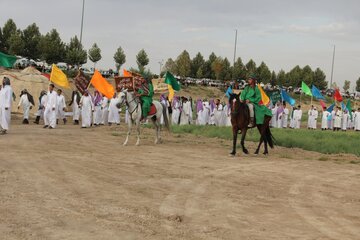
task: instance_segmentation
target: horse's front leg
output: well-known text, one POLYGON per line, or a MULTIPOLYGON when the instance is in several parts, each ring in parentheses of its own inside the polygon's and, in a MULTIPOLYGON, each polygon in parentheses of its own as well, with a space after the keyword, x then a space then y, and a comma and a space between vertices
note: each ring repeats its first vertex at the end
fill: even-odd
POLYGON ((157 144, 161 143, 160 130, 161 129, 160 126, 160 122, 157 120, 152 119, 153 123, 155 127, 155 132, 156 136, 155 140, 155 144, 157 144))
POLYGON ((247 128, 243 129, 241 133, 242 133, 241 142, 242 149, 245 154, 248 154, 249 153, 247 149, 245 147, 245 139, 247 131, 247 128))
POLYGON ((229 153, 233 156, 237 155, 236 154, 236 145, 238 132, 238 128, 236 127, 234 127, 232 128, 233 132, 233 149, 231 153, 229 153))
POLYGON ((266 137, 264 135, 264 150, 263 154, 266 155, 268 154, 268 146, 266 137))
POLYGON ((136 127, 137 135, 137 139, 136 146, 139 146, 140 142, 140 119, 137 119, 136 122, 136 127))
POLYGON ((128 143, 129 137, 131 132, 132 126, 132 119, 128 119, 128 129, 126 139, 124 143, 123 144, 125 147, 128 143))
POLYGON ((259 151, 262 144, 264 140, 263 136, 261 135, 259 143, 257 148, 255 152, 255 154, 259 154, 259 151))

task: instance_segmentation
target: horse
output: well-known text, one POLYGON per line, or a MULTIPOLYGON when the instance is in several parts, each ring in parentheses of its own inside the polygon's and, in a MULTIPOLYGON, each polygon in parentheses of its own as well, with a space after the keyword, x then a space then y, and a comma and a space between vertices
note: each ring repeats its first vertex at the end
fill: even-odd
MULTIPOLYGON (((129 114, 128 129, 126 139, 123 145, 126 146, 128 142, 132 127, 133 122, 136 126, 137 136, 136 146, 140 145, 140 123, 142 116, 141 100, 133 94, 135 93, 126 89, 121 91, 118 95, 119 102, 117 103, 117 107, 120 108, 126 104, 129 114)), ((156 113, 148 116, 152 121, 155 127, 155 133, 156 137, 155 140, 155 144, 161 143, 161 138, 160 134, 161 126, 160 124, 161 116, 163 116, 166 129, 170 132, 168 117, 167 118, 166 106, 159 102, 154 100, 153 103, 156 108, 156 113)))
MULTIPOLYGON (((250 114, 249 109, 246 103, 240 101, 238 94, 231 94, 229 99, 231 111, 231 120, 233 136, 233 148, 230 154, 235 157, 236 151, 237 136, 240 129, 242 135, 241 138, 241 144, 242 150, 245 154, 249 153, 244 144, 248 127, 250 120, 250 114)), ((263 124, 257 124, 256 126, 260 134, 260 141, 258 146, 254 154, 258 154, 261 146, 264 141, 264 155, 268 155, 268 143, 271 148, 274 148, 274 139, 271 133, 270 128, 270 122, 272 117, 268 116, 265 116, 263 124)))

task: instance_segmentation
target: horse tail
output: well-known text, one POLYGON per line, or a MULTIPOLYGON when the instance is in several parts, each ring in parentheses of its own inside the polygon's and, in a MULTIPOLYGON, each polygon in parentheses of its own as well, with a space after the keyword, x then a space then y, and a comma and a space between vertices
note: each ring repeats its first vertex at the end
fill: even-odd
POLYGON ((276 145, 275 139, 272 134, 269 126, 268 125, 265 132, 265 136, 268 143, 271 148, 274 148, 275 143, 276 145))
POLYGON ((167 107, 163 104, 161 104, 163 108, 163 117, 165 126, 168 132, 170 132, 170 127, 169 120, 167 114, 167 107))

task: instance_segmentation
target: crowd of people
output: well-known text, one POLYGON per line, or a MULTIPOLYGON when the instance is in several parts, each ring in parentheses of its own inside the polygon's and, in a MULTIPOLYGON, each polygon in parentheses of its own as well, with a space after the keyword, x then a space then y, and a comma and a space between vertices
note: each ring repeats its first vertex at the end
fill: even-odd
MULTIPOLYGON (((120 124, 120 114, 122 110, 117 107, 118 101, 116 93, 111 100, 104 96, 96 90, 91 94, 88 90, 82 95, 76 90, 72 91, 71 101, 67 107, 66 100, 61 89, 54 90, 54 84, 50 84, 47 92, 42 90, 38 99, 36 117, 34 123, 39 125, 42 120, 44 123, 44 128, 54 129, 58 123, 67 124, 67 117, 72 116, 73 124, 79 125, 81 119, 81 128, 88 128, 94 126, 120 124), (70 113, 65 110, 70 108, 70 113)), ((181 96, 183 97, 176 96, 170 101, 165 95, 161 95, 159 100, 166 108, 169 119, 173 125, 186 125, 190 124, 201 125, 231 126, 231 110, 228 104, 218 98, 212 99, 198 99, 195 101, 190 97, 181 96)), ((316 129, 321 122, 321 130, 341 130, 345 131, 351 129, 360 131, 360 108, 350 112, 337 106, 330 113, 325 107, 320 113, 314 105, 307 113, 308 117, 307 129, 316 129)), ((272 113, 271 127, 276 128, 288 128, 297 129, 301 128, 303 113, 300 106, 288 108, 286 103, 277 102, 269 107, 272 113)), ((9 129, 11 117, 11 109, 13 98, 13 92, 8 78, 4 78, 2 87, 0 84, 0 133, 5 134, 9 129)), ((36 105, 33 96, 24 88, 20 94, 20 99, 18 105, 18 109, 22 108, 23 116, 22 124, 30 124, 29 120, 30 110, 36 105)), ((124 122, 126 123, 129 119, 129 112, 124 108, 124 122)), ((165 124, 162 118, 160 123, 165 124)))

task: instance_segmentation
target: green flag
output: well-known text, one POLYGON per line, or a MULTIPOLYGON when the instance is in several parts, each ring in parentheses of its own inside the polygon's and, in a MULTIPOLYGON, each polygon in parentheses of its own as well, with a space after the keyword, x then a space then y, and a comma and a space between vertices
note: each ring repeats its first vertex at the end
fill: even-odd
POLYGON ((351 102, 352 101, 348 100, 346 106, 346 108, 348 109, 351 119, 352 117, 352 113, 351 102))
POLYGON ((0 66, 8 68, 11 68, 17 59, 16 56, 13 56, 5 54, 1 52, 0 53, 0 66))
POLYGON ((312 96, 312 93, 310 88, 302 81, 302 91, 307 95, 312 96))
POLYGON ((179 91, 180 90, 180 86, 176 78, 169 72, 166 73, 165 82, 166 84, 171 85, 171 86, 175 91, 179 91))

